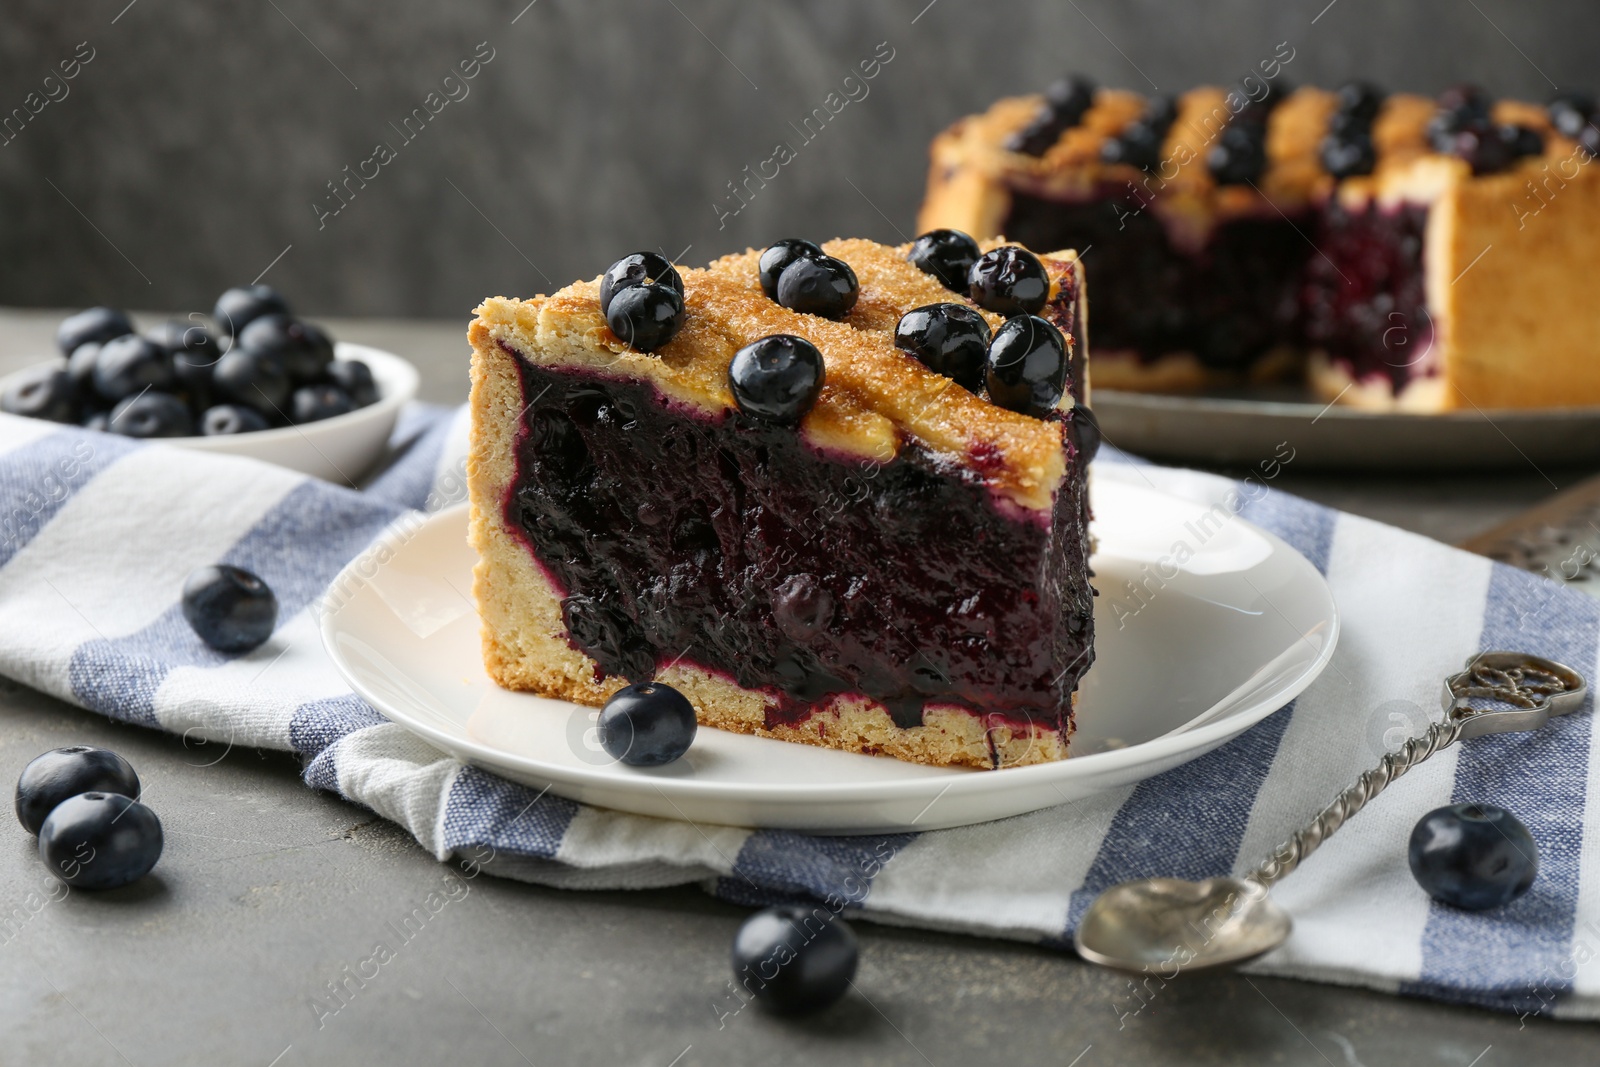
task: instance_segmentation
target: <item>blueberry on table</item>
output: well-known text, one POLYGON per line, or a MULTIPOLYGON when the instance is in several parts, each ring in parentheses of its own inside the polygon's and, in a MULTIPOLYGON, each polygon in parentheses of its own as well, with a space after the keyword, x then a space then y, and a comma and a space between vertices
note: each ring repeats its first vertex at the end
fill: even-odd
POLYGON ((602 314, 606 313, 615 294, 622 289, 643 284, 659 283, 675 290, 681 297, 684 293, 684 285, 681 277, 672 264, 658 253, 646 251, 630 254, 612 264, 602 277, 600 284, 599 299, 602 314))
POLYGON ((780 276, 788 266, 802 258, 820 258, 826 254, 817 243, 797 238, 785 238, 773 243, 762 252, 758 262, 758 275, 761 287, 770 300, 778 301, 777 287, 780 276))
POLYGON ((838 1001, 848 989, 856 972, 859 958, 858 939, 847 922, 824 907, 784 904, 767 908, 747 918, 734 937, 731 956, 735 982, 749 989, 764 1007, 780 1015, 799 1015, 823 1009, 838 1001))
POLYGON ((133 324, 125 312, 115 309, 101 306, 87 309, 69 316, 58 325, 56 337, 58 346, 63 355, 69 355, 81 345, 90 342, 104 342, 133 333, 133 324))
POLYGON ((652 352, 669 342, 683 326, 686 316, 684 297, 670 285, 657 282, 629 286, 613 292, 606 315, 607 323, 617 338, 640 352, 652 352))
POLYGON ((166 350, 151 340, 135 335, 126 335, 104 343, 97 356, 93 376, 95 391, 106 402, 113 403, 147 390, 170 391, 176 382, 170 355, 166 350))
POLYGON ((195 570, 185 582, 182 595, 182 613, 201 640, 212 648, 222 652, 241 653, 255 649, 271 636, 277 620, 278 606, 275 594, 263 580, 249 571, 231 565, 212 565, 195 570))
POLYGON ((327 367, 326 375, 332 382, 344 390, 356 407, 364 407, 376 403, 379 398, 379 390, 369 365, 361 360, 337 360, 327 367))
POLYGON ((842 318, 854 307, 859 295, 859 282, 852 268, 843 261, 831 256, 824 255, 798 259, 783 270, 778 279, 776 300, 780 305, 796 312, 834 319, 842 318))
POLYGON ((995 332, 987 357, 986 384, 991 402, 1002 408, 1041 418, 1054 409, 1064 393, 1067 369, 1065 342, 1059 330, 1051 322, 1027 314, 1010 319, 995 332))
POLYGON ((964 294, 968 287, 968 273, 981 254, 978 244, 969 234, 953 229, 936 229, 917 236, 907 256, 907 260, 924 272, 933 275, 945 288, 964 294))
POLYGON ((645 682, 628 685, 614 693, 602 708, 597 721, 597 739, 607 753, 628 766, 660 766, 677 760, 690 748, 697 731, 696 713, 691 703, 677 689, 659 682, 645 682))
POLYGON ((162 852, 164 840, 160 821, 151 809, 134 799, 104 791, 89 791, 64 800, 50 812, 40 828, 38 842, 40 856, 53 875, 74 888, 94 890, 114 889, 138 881, 154 867, 162 852))
POLYGON ((987 322, 979 312, 963 304, 941 303, 913 309, 902 316, 896 328, 894 342, 896 347, 912 355, 930 369, 953 380, 970 391, 977 392, 983 388, 987 353, 990 340, 990 330, 987 322))
POLYGON ((38 834, 47 816, 65 799, 89 792, 104 792, 137 799, 140 793, 140 782, 131 764, 113 751, 81 745, 56 749, 36 757, 22 771, 16 786, 15 807, 20 822, 29 833, 38 834))
POLYGON ((291 397, 289 413, 292 424, 300 424, 314 422, 345 414, 355 410, 355 406, 348 394, 337 385, 321 384, 303 386, 295 390, 291 397))
POLYGON ((255 408, 271 421, 279 421, 285 418, 284 407, 288 402, 292 387, 290 380, 281 362, 274 357, 237 347, 218 360, 213 372, 213 388, 221 400, 255 408))
POLYGON ((107 427, 110 431, 125 436, 144 439, 190 437, 195 433, 193 416, 187 405, 174 394, 150 390, 127 398, 117 404, 110 412, 107 427))
POLYGON ((1050 293, 1050 279, 1041 261, 1033 253, 1014 245, 993 249, 976 260, 969 271, 968 282, 971 299, 981 307, 1003 315, 1035 314, 1044 307, 1050 293))
POLYGON ((737 406, 744 413, 758 419, 783 425, 796 425, 814 405, 825 383, 825 364, 820 351, 807 340, 793 335, 777 334, 759 339, 736 351, 729 368, 729 385, 737 406))
POLYGON ((228 289, 218 299, 212 314, 218 333, 225 337, 236 337, 249 323, 262 316, 274 314, 289 315, 289 308, 284 298, 271 287, 258 284, 228 289))
POLYGON ((79 392, 69 370, 59 365, 31 369, 8 386, 0 396, 0 412, 64 423, 76 423, 79 409, 79 392))
POLYGON ((333 344, 327 334, 315 325, 280 314, 270 314, 256 318, 236 336, 237 345, 242 350, 277 360, 293 383, 304 384, 318 380, 333 361, 333 344))
POLYGON ((270 423, 254 408, 233 404, 223 404, 207 408, 200 419, 200 433, 204 436, 226 436, 269 429, 270 423))
POLYGON ((1505 905, 1527 891, 1537 875, 1538 850, 1526 826, 1507 810, 1491 804, 1464 803, 1438 808, 1424 816, 1414 827, 1409 844, 1409 865, 1418 884, 1435 899, 1465 910, 1481 910, 1505 905))

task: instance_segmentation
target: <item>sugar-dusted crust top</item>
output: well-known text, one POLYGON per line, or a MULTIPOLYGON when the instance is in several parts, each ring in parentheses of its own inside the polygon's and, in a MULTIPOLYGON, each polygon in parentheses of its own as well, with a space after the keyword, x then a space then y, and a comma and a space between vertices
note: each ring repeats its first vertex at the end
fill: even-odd
MULTIPOLYGON (((593 373, 652 383, 663 398, 700 415, 719 418, 735 408, 726 373, 736 350, 759 338, 780 333, 804 337, 822 352, 826 369, 824 390, 799 430, 814 447, 885 463, 912 442, 941 459, 978 472, 998 495, 1030 511, 1048 509, 1067 468, 1062 425, 1002 409, 931 370, 893 345, 893 331, 903 313, 915 307, 938 302, 970 303, 906 261, 909 246, 891 247, 862 239, 827 241, 823 249, 851 265, 861 283, 858 302, 843 322, 786 310, 764 294, 757 275, 758 249, 721 258, 705 269, 679 269, 685 283, 686 322, 677 337, 654 353, 640 353, 624 345, 607 327, 598 305, 598 281, 577 282, 553 295, 526 300, 491 297, 478 308, 473 337, 483 333, 538 365, 580 368, 593 373)), ((1041 257, 1053 279, 1052 294, 1082 291, 1081 265, 1072 251, 1041 257)), ((1073 337, 1074 359, 1086 359, 1086 346, 1073 337)), ((986 313, 993 329, 1004 320, 986 313)))
MULTIPOLYGON (((1305 86, 1290 93, 1268 118, 1267 168, 1255 185, 1218 186, 1205 164, 1205 155, 1232 114, 1227 90, 1202 86, 1179 96, 1178 115, 1163 145, 1161 166, 1150 177, 1128 164, 1103 164, 1100 147, 1138 117, 1147 102, 1138 93, 1102 89, 1081 121, 1038 158, 1004 148, 1008 136, 1028 123, 1043 100, 1038 95, 1000 99, 985 112, 959 120, 936 138, 933 150, 936 175, 972 170, 1015 190, 1067 199, 1127 183, 1146 191, 1169 221, 1192 220, 1200 229, 1214 219, 1273 210, 1292 211, 1333 191, 1352 201, 1432 200, 1457 183, 1473 178, 1467 162, 1432 150, 1425 129, 1438 104, 1431 98, 1407 94, 1388 96, 1373 126, 1378 162, 1373 174, 1336 181, 1320 164, 1318 149, 1338 102, 1332 92, 1305 86)), ((1537 171, 1547 162, 1572 156, 1575 143, 1554 133, 1544 107, 1508 99, 1494 104, 1495 121, 1525 125, 1546 133, 1544 155, 1521 159, 1508 173, 1537 171)))

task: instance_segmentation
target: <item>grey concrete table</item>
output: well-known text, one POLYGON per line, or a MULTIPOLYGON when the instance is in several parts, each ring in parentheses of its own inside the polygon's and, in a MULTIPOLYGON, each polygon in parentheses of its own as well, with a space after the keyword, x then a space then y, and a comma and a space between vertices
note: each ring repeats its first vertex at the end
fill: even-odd
MULTIPOLYGON (((694 888, 634 893, 553 891, 483 876, 456 881, 445 907, 402 940, 395 927, 460 870, 435 863, 404 833, 365 810, 302 786, 296 761, 283 755, 194 744, 85 713, 11 683, 0 682, 0 782, 8 782, 38 751, 81 742, 116 748, 136 764, 167 831, 167 850, 156 873, 134 887, 99 895, 57 893, 20 826, 0 827, 0 1065, 451 1064, 619 1065, 802 1064, 1032 1064, 1087 1067, 1172 1064, 1469 1065, 1576 1063, 1592 1057, 1600 1033, 1594 1027, 1504 1016, 1343 988, 1227 974, 1187 976, 1137 998, 1128 979, 1028 945, 856 923, 863 944, 857 994, 815 1019, 786 1023, 750 1009, 727 1017, 728 944, 745 910, 718 903, 694 888), (381 940, 394 954, 368 981, 350 977, 381 940)), ((1491 480, 1297 479, 1286 488, 1450 540, 1476 533, 1552 491, 1541 474, 1491 480)), ((465 394, 463 323, 332 322, 336 336, 398 350, 423 366, 426 399, 458 402, 465 394)), ((0 312, 0 371, 47 352, 53 315, 0 312)))

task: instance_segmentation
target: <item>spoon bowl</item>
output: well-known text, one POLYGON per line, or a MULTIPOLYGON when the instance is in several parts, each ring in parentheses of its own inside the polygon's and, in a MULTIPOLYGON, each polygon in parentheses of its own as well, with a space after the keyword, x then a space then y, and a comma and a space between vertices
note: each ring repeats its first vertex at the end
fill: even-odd
POLYGON ((1137 972, 1156 972, 1170 978, 1183 969, 1235 965, 1262 955, 1287 940, 1293 924, 1288 914, 1271 899, 1266 888, 1250 879, 1216 878, 1195 882, 1171 878, 1153 878, 1122 883, 1101 892, 1081 918, 1073 938, 1078 955, 1100 965, 1137 972))

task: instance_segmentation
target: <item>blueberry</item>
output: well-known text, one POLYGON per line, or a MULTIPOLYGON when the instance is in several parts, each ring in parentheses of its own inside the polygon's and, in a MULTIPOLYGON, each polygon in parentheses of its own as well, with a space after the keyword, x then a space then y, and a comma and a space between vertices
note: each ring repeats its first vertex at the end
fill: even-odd
POLYGON ((1376 152, 1370 135, 1363 131, 1348 131, 1343 134, 1331 134, 1323 139, 1320 146, 1320 157, 1324 167, 1332 176, 1340 179, 1353 176, 1371 174, 1376 165, 1376 152))
POLYGON ((1512 164, 1517 157, 1516 135, 1504 133, 1502 127, 1480 126, 1467 129, 1454 135, 1451 152, 1468 163, 1474 174, 1479 175, 1500 172, 1512 164))
POLYGON ((990 330, 987 322, 980 313, 963 304, 941 303, 913 309, 902 316, 895 330, 895 346, 915 357, 930 369, 949 378, 970 391, 977 392, 983 387, 990 330))
POLYGON ((370 367, 365 362, 358 360, 337 360, 327 367, 327 376, 333 383, 343 389, 357 408, 368 406, 377 402, 380 394, 370 367))
POLYGON ((1126 164, 1144 170, 1159 166, 1165 133, 1141 121, 1136 121, 1127 127, 1118 135, 1105 141, 1101 147, 1101 160, 1108 164, 1126 164))
POLYGON ((608 312, 613 296, 622 289, 649 283, 659 283, 675 290, 681 298, 684 293, 684 285, 681 277, 672 264, 659 254, 649 251, 635 253, 624 257, 611 265, 602 277, 600 284, 599 301, 602 314, 608 312))
POLYGON ((1029 251, 1018 246, 1010 245, 993 249, 979 258, 970 269, 968 279, 971 299, 985 309, 1005 315, 1034 314, 1043 308, 1049 297, 1050 279, 1041 261, 1029 251))
POLYGON ((251 322, 260 317, 273 314, 289 315, 289 307, 283 297, 272 288, 264 285, 252 285, 228 289, 219 297, 212 314, 218 333, 225 337, 236 337, 251 322))
POLYGON ((84 428, 102 432, 111 432, 110 425, 110 412, 102 410, 91 413, 82 419, 81 424, 84 428))
POLYGON ((107 427, 111 432, 135 438, 165 438, 186 437, 194 435, 193 415, 187 405, 175 395, 154 390, 150 390, 121 400, 110 412, 107 427))
POLYGON ((1469 84, 1459 84, 1443 91, 1437 98, 1439 106, 1442 110, 1464 116, 1476 117, 1486 121, 1489 117, 1493 101, 1484 90, 1477 86, 1469 84))
POLYGON ((81 345, 90 342, 105 342, 134 332, 133 324, 125 312, 103 306, 86 309, 69 316, 58 325, 56 337, 58 346, 63 355, 69 355, 81 345))
POLYGON ((61 366, 47 366, 31 369, 21 375, 0 394, 0 410, 10 414, 65 423, 77 422, 79 405, 77 387, 69 370, 61 366))
POLYGON ((839 1000, 849 988, 857 970, 859 955, 857 938, 849 924, 836 913, 823 908, 796 904, 783 904, 764 909, 747 918, 734 937, 731 956, 735 982, 751 991, 765 1008, 781 1015, 797 1015, 824 1009, 839 1000))
POLYGON ((936 277, 945 288, 961 293, 966 293, 968 272, 981 254, 978 244, 972 237, 961 231, 950 229, 936 229, 918 236, 907 255, 908 261, 921 270, 936 277))
POLYGON ((104 792, 137 799, 140 793, 140 782, 131 764, 113 751, 80 745, 51 750, 35 758, 23 770, 16 785, 15 808, 20 822, 28 832, 37 835, 49 814, 65 799, 89 792, 104 792))
POLYGON ((1044 102, 1026 126, 1010 135, 1005 143, 1006 149, 1034 156, 1041 156, 1058 141, 1062 133, 1080 123, 1084 114, 1092 104, 1095 94, 1095 85, 1085 78, 1073 76, 1053 82, 1046 90, 1044 102))
POLYGON ((134 799, 104 791, 91 791, 67 798, 51 811, 40 828, 38 843, 40 856, 53 875, 74 888, 96 890, 112 889, 133 883, 149 872, 160 858, 164 842, 160 821, 151 809, 134 799))
POLYGON ((306 384, 321 377, 334 358, 332 341, 322 330, 314 325, 279 314, 269 314, 255 319, 236 336, 238 348, 277 359, 293 383, 306 384))
POLYGON ((232 404, 224 404, 210 407, 204 411, 200 421, 200 433, 205 436, 233 435, 269 429, 270 423, 253 408, 232 404))
POLYGON ((1587 93, 1571 91, 1559 93, 1552 98, 1547 106, 1548 114, 1557 131, 1568 138, 1576 139, 1589 123, 1596 110, 1596 102, 1593 96, 1587 93))
POLYGON ((649 283, 625 287, 613 293, 606 315, 608 325, 619 340, 641 352, 652 352, 671 341, 685 323, 686 311, 683 296, 668 284, 649 283))
POLYGON ((1177 98, 1170 94, 1161 94, 1149 99, 1138 121, 1153 128, 1165 131, 1175 122, 1179 112, 1179 103, 1177 98))
POLYGON ((1064 339, 1056 327, 1042 318, 1026 315, 1011 318, 996 331, 988 352, 986 383, 991 402, 1006 409, 1041 418, 1056 407, 1064 393, 1067 370, 1067 359, 1064 339))
POLYGON ((148 389, 167 391, 173 388, 176 380, 168 352, 149 339, 133 335, 127 335, 104 343, 97 357, 93 376, 95 390, 104 401, 114 403, 148 389))
POLYGON ((220 564, 200 568, 190 574, 183 587, 182 608, 185 617, 202 641, 213 649, 225 652, 249 652, 271 637, 277 619, 278 605, 274 593, 260 577, 239 567, 220 564))
POLYGON ((148 335, 151 340, 174 356, 184 352, 199 357, 198 361, 214 362, 223 353, 217 340, 204 325, 168 319, 148 335))
POLYGON ((1097 419, 1090 408, 1080 403, 1074 406, 1069 417, 1069 427, 1079 463, 1089 464, 1098 453, 1102 438, 1097 419))
POLYGON ((806 339, 790 335, 778 334, 759 339, 738 350, 731 361, 728 374, 730 389, 741 412, 761 420, 786 425, 798 424, 815 403, 825 382, 825 365, 820 351, 806 339))
POLYGON ((1538 850, 1526 826, 1508 811, 1495 805, 1466 803, 1434 809, 1417 822, 1409 841, 1409 864, 1417 883, 1435 899, 1466 910, 1480 910, 1504 905, 1525 893, 1535 880, 1538 864, 1538 850))
POLYGON ((1544 154, 1544 138, 1540 131, 1531 127, 1520 125, 1503 125, 1498 128, 1499 137, 1506 145, 1509 152, 1514 159, 1544 154))
POLYGON ((697 730, 696 712, 692 705, 678 690, 659 682, 645 682, 628 685, 614 693, 604 705, 597 722, 597 739, 608 754, 630 766, 660 766, 675 761, 689 749, 697 730))
POLYGON ((853 269, 837 258, 824 255, 813 257, 802 257, 789 265, 780 273, 776 299, 779 304, 797 312, 835 319, 842 318, 855 304, 859 295, 859 284, 853 269))
POLYGON ((98 342, 86 342, 77 347, 67 359, 67 370, 73 380, 75 388, 82 399, 88 400, 96 398, 93 384, 94 374, 102 344, 98 342))
POLYGON ((779 277, 789 265, 802 258, 819 258, 825 255, 821 247, 813 242, 796 238, 787 238, 775 242, 763 251, 758 262, 758 275, 761 286, 769 299, 778 300, 777 289, 779 277))
POLYGON ((273 357, 236 347, 224 355, 213 370, 214 389, 222 400, 252 407, 274 422, 287 418, 283 410, 288 401, 292 386, 280 361, 273 357))
POLYGON ((1260 177, 1266 165, 1265 136, 1261 127, 1250 124, 1240 124, 1236 121, 1224 129, 1217 141, 1207 152, 1206 160, 1209 171, 1219 185, 1235 185, 1253 183, 1260 177))
POLYGON ((1345 83, 1336 90, 1339 112, 1358 119, 1369 125, 1376 116, 1384 101, 1386 94, 1371 83, 1357 80, 1345 83))
POLYGON ((349 413, 355 409, 355 405, 347 393, 337 385, 320 384, 300 387, 292 394, 289 413, 291 421, 296 424, 310 423, 349 413))

